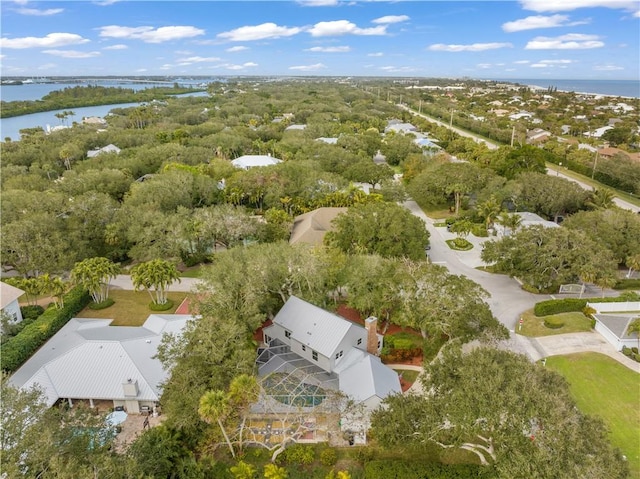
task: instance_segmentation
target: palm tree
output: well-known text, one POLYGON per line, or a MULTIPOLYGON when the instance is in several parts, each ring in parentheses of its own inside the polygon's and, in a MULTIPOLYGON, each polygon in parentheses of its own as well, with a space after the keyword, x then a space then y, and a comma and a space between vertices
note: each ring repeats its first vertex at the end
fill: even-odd
POLYGON ((484 202, 477 205, 477 211, 480 216, 485 219, 485 226, 488 230, 492 226, 494 221, 500 214, 502 210, 501 204, 493 194, 489 199, 484 202))
POLYGON ((636 270, 636 271, 640 270, 640 253, 634 255, 632 255, 626 258, 626 260, 625 265, 630 268, 626 276, 628 278, 630 278, 633 271, 636 270))
POLYGON ((231 408, 242 416, 238 443, 239 451, 242 452, 243 444, 243 433, 246 420, 246 413, 251 405, 258 400, 260 392, 260 387, 255 376, 245 374, 241 374, 232 380, 229 388, 229 392, 227 398, 231 408))
POLYGON ((234 477, 234 479, 255 479, 257 471, 256 467, 250 464, 243 461, 239 461, 236 465, 230 468, 230 470, 234 477))
POLYGON ((607 209, 613 206, 615 197, 613 193, 610 189, 604 188, 599 188, 594 190, 590 193, 589 197, 586 203, 589 207, 595 210, 602 209, 607 209))
POLYGON ((142 263, 133 267, 131 271, 131 279, 136 290, 146 289, 150 296, 153 303, 158 305, 167 303, 167 288, 176 281, 180 282, 179 272, 174 264, 168 261, 161 259, 157 259, 142 263), (151 289, 155 290, 155 296, 152 294, 151 289))
MULTIPOLYGON (((583 282, 583 286, 582 290, 584 291, 586 283, 594 283, 597 278, 597 271, 591 266, 586 266, 579 272, 579 279, 583 282)), ((582 296, 582 291, 580 294, 580 299, 582 296)))
POLYGON ((264 466, 264 472, 263 474, 265 479, 286 479, 289 477, 286 469, 275 464, 269 463, 264 466))
POLYGON ((41 286, 41 292, 49 294, 55 299, 55 304, 57 309, 62 309, 64 306, 64 294, 67 290, 67 284, 59 277, 52 277, 48 274, 44 274, 38 278, 41 286))
POLYGON ((227 396, 223 391, 217 390, 207 391, 200 399, 199 404, 198 413, 203 420, 208 423, 217 422, 233 457, 235 458, 235 452, 224 426, 223 422, 229 412, 229 404, 227 396))
POLYGON ((498 224, 500 224, 504 229, 503 235, 507 236, 519 228, 522 222, 522 216, 515 214, 511 214, 507 212, 503 212, 497 219, 498 224))
POLYGON ((99 303, 104 302, 108 297, 110 282, 114 278, 120 273, 120 266, 104 257, 95 257, 86 259, 80 262, 76 263, 71 273, 71 279, 74 283, 83 287, 88 290, 91 295, 94 302, 99 303))
POLYGON ((637 337, 638 343, 638 349, 640 349, 640 316, 632 320, 630 324, 628 325, 627 330, 627 334, 630 335, 635 332, 637 337))
POLYGON ((610 289, 616 284, 617 280, 614 275, 608 272, 605 272, 597 277, 595 281, 596 285, 601 288, 602 292, 602 298, 604 295, 605 289, 610 289))

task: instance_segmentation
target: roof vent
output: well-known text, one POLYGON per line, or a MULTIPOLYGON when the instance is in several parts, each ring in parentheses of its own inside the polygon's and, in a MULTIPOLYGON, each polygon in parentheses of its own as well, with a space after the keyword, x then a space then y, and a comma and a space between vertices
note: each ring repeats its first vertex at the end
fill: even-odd
POLYGON ((148 338, 146 341, 147 344, 150 344, 151 342, 150 338, 149 340, 148 338))

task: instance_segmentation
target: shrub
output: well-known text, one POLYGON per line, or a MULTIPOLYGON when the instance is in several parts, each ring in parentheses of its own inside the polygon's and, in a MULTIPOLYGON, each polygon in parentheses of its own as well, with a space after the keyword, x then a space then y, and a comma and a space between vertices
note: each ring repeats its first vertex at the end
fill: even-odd
POLYGON ((315 456, 315 452, 313 448, 307 445, 301 444, 295 444, 284 451, 277 459, 283 458, 281 459, 288 464, 307 465, 313 463, 315 456))
POLYGON ((43 344, 89 303, 90 297, 89 292, 79 287, 75 287, 64 296, 64 307, 60 309, 51 306, 37 319, 28 325, 18 334, 3 344, 0 349, 0 368, 4 371, 13 372, 25 361, 43 344))
POLYGON ((623 346, 622 351, 623 354, 628 357, 631 357, 632 351, 631 349, 626 346, 623 346))
POLYGON ((554 317, 549 317, 544 319, 544 326, 550 329, 559 329, 563 327, 564 325, 564 320, 563 322, 560 318, 554 317))
POLYGON ((488 237, 489 235, 487 230, 485 226, 481 224, 474 224, 472 227, 471 232, 474 236, 479 237, 488 237))
POLYGON ((38 305, 29 305, 20 307, 21 314, 24 320, 32 320, 38 318, 42 314, 43 314, 45 310, 42 306, 38 305))
POLYGON ((639 352, 639 351, 638 347, 632 347, 631 349, 633 353, 638 354, 639 352))
POLYGON ((320 455, 320 460, 323 465, 328 467, 334 465, 337 461, 337 454, 334 448, 327 448, 322 451, 320 455))
POLYGON ((617 281, 613 288, 617 290, 634 289, 640 289, 640 278, 633 278, 629 279, 622 279, 617 281))
POLYGON ((172 308, 174 305, 173 301, 172 301, 168 299, 165 303, 160 304, 156 303, 153 302, 149 303, 149 308, 153 311, 166 311, 172 308))
POLYGON ((100 310, 105 309, 113 305, 116 302, 112 299, 108 297, 107 299, 99 303, 91 302, 88 306, 89 309, 94 310, 100 310))
POLYGON ((534 308, 534 314, 539 317, 562 313, 582 311, 586 307, 587 301, 586 299, 567 298, 566 299, 542 301, 536 304, 534 308))
POLYGON ((363 447, 358 447, 353 450, 354 451, 353 455, 354 459, 363 465, 372 460, 376 455, 375 449, 369 446, 363 447))
POLYGON ((539 317, 568 312, 583 311, 588 303, 615 302, 640 301, 640 295, 635 292, 629 291, 621 294, 617 297, 593 298, 585 298, 581 299, 573 298, 569 298, 543 301, 536 304, 534 308, 534 314, 539 317))
POLYGON ((365 479, 387 479, 391 478, 414 479, 467 479, 487 477, 487 472, 484 466, 463 464, 450 465, 438 463, 432 463, 404 460, 378 460, 368 462, 365 466, 365 479))
POLYGON ((413 347, 413 343, 414 342, 409 339, 400 338, 396 338, 394 342, 394 349, 399 349, 403 350, 410 349, 413 347))

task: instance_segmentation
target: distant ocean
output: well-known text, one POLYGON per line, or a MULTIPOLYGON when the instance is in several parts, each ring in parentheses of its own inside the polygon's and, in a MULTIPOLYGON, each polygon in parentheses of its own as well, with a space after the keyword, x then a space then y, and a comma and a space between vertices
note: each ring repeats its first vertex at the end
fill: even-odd
POLYGON ((640 81, 628 80, 574 80, 552 79, 492 79, 498 81, 503 81, 511 83, 518 83, 524 85, 533 85, 544 88, 551 87, 560 91, 566 91, 580 93, 591 93, 618 96, 640 98, 640 81))

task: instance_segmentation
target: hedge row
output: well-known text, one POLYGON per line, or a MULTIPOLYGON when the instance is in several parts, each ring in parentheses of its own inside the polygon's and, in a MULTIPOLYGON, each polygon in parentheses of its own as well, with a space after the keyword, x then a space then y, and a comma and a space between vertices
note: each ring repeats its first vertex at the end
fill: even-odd
POLYGON ((467 479, 480 478, 487 479, 491 478, 490 469, 476 465, 449 465, 438 463, 421 463, 416 461, 396 460, 378 460, 368 462, 365 466, 365 479, 467 479))
POLYGON ((614 302, 637 301, 637 299, 631 298, 631 296, 623 294, 623 295, 616 297, 594 298, 586 298, 582 299, 574 298, 569 298, 543 301, 536 304, 534 308, 534 314, 539 317, 562 313, 583 311, 588 302, 594 303, 603 302, 614 302))
POLYGON ((13 372, 24 362, 40 347, 58 331, 72 318, 90 302, 90 295, 86 290, 76 287, 64 296, 64 306, 61 310, 51 306, 36 320, 29 324, 18 334, 2 345, 0 349, 0 369, 7 372, 13 372))

